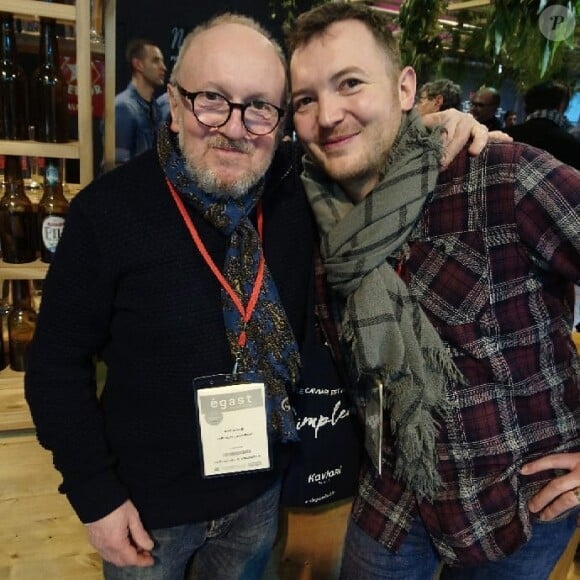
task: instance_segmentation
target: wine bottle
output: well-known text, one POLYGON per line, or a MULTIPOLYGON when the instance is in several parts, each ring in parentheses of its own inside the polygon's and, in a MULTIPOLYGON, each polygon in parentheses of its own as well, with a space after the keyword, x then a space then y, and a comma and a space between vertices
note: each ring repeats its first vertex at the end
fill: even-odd
POLYGON ((55 19, 49 18, 41 18, 40 49, 39 53, 40 65, 33 74, 31 81, 31 87, 33 99, 33 119, 35 127, 35 139, 44 142, 64 142, 68 140, 68 117, 67 84, 60 70, 60 66, 55 19))
POLYGON ((59 159, 47 158, 45 164, 44 193, 38 205, 38 235, 41 260, 50 264, 53 257, 65 224, 66 216, 68 212, 69 204, 63 193, 62 173, 59 169, 59 159))
POLYGON ((32 307, 30 287, 30 282, 27 280, 12 280, 11 286, 12 294, 12 307, 8 316, 9 354, 9 362, 10 368, 16 371, 25 371, 27 354, 30 343, 33 337, 36 325, 36 313, 32 307))
POLYGON ((28 104, 27 81, 23 68, 18 64, 18 58, 15 41, 14 19, 11 13, 0 12, 0 139, 21 140, 28 140, 28 129, 27 108, 28 104))
POLYGON ((4 194, 0 201, 0 242, 4 261, 10 263, 21 263, 34 261, 36 257, 35 230, 35 218, 32 204, 25 193, 21 165, 21 158, 17 156, 5 155, 5 172, 4 176, 5 186, 4 194))

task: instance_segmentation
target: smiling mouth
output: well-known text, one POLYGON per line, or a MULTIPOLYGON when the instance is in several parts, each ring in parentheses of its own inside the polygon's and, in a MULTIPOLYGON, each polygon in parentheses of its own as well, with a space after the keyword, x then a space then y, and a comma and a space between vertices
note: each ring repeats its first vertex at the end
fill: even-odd
POLYGON ((337 149, 346 144, 350 142, 358 133, 350 133, 352 134, 347 134, 335 136, 324 140, 320 142, 320 147, 324 150, 330 150, 337 149))

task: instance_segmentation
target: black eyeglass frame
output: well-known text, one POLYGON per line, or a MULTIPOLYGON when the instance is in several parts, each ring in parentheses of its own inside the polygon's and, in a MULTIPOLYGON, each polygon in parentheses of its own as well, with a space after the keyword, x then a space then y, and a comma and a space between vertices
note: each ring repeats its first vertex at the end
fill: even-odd
POLYGON ((268 131, 264 133, 257 133, 249 128, 246 124, 245 117, 245 113, 248 107, 252 106, 253 102, 245 103, 236 103, 231 101, 219 93, 212 91, 203 91, 189 92, 176 82, 174 85, 180 94, 190 102, 191 106, 191 110, 198 122, 209 128, 218 128, 224 126, 230 120, 233 109, 239 109, 241 113, 241 118, 244 128, 250 133, 257 136, 264 136, 273 132, 279 125, 286 112, 286 110, 266 101, 260 101, 275 109, 278 117, 273 127, 268 131), (220 97, 227 103, 229 110, 227 117, 223 122, 217 125, 209 125, 201 120, 195 110, 194 102, 196 97, 201 94, 207 94, 207 93, 216 95, 220 97))

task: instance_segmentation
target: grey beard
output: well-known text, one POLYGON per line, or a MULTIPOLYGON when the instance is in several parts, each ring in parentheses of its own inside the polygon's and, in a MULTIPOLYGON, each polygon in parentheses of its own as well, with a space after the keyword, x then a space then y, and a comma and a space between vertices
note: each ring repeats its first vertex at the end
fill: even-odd
MULTIPOLYGON (((194 166, 184 152, 182 137, 181 131, 179 137, 180 148, 185 160, 185 166, 189 175, 199 188, 205 192, 214 196, 219 199, 237 199, 243 197, 263 176, 270 164, 273 156, 269 159, 264 171, 253 171, 249 172, 241 178, 233 183, 223 183, 215 173, 210 169, 200 169, 194 166)), ((222 146, 227 146, 234 150, 242 151, 247 153, 251 152, 252 147, 249 143, 228 140, 226 137, 221 136, 215 138, 215 144, 222 146)))
POLYGON ((237 199, 244 196, 252 186, 254 186, 260 179, 262 175, 256 175, 252 173, 233 183, 224 184, 220 180, 211 170, 202 170, 194 168, 186 158, 185 166, 190 176, 200 189, 220 199, 224 198, 237 199))

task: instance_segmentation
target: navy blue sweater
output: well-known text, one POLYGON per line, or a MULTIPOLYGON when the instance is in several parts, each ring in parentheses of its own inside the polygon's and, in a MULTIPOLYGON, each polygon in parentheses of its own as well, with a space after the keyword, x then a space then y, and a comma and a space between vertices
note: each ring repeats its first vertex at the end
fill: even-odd
MULTIPOLYGON (((63 475, 62 489, 83 522, 98 520, 129 498, 135 503, 147 528, 167 527, 226 515, 260 495, 278 476, 286 455, 280 444, 276 451, 276 468, 270 472, 205 480, 201 478, 192 378, 205 375, 231 372, 233 362, 225 335, 219 285, 195 247, 169 193, 156 155, 150 151, 92 183, 75 198, 54 260, 44 284, 42 305, 25 381, 26 393, 41 444, 53 452, 55 466, 63 475), (100 400, 95 396, 94 355, 102 356, 108 368, 106 387, 100 400)), ((309 278, 312 268, 313 224, 303 191, 286 150, 278 152, 268 176, 264 198, 264 254, 298 341, 302 342, 309 278)), ((216 264, 222 266, 228 241, 188 206, 192 219, 216 264)))

